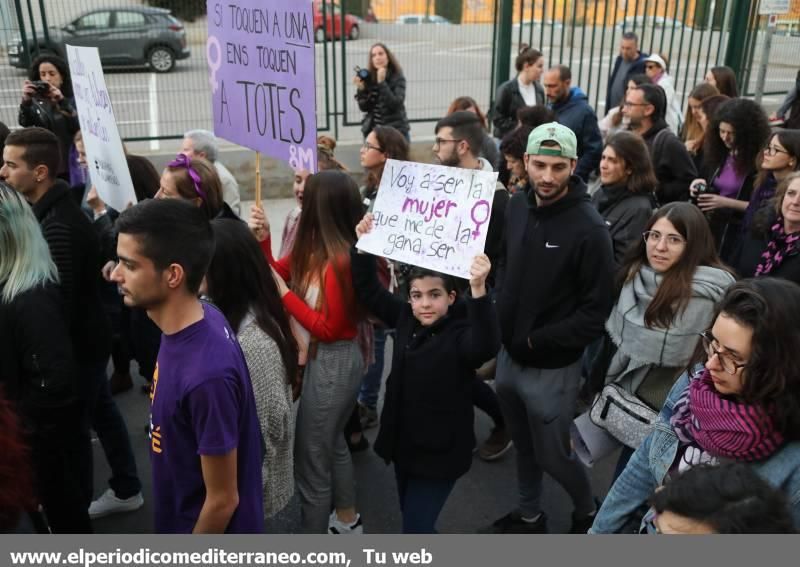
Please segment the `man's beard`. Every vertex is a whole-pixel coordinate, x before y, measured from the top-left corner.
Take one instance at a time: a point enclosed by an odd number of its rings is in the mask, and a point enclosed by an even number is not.
[[[562,196],[564,192],[568,189],[569,185],[569,177],[565,182],[558,187],[558,189],[549,195],[544,195],[540,193],[539,188],[537,184],[533,184],[533,190],[535,194],[540,200],[545,201],[552,201]]]
[[[452,167],[458,167],[460,163],[460,160],[456,151],[454,149],[442,159],[437,154],[437,160],[439,161],[440,165]]]

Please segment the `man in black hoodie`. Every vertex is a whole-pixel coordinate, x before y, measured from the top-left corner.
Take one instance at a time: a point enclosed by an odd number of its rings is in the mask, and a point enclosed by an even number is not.
[[[590,526],[596,510],[587,473],[571,450],[569,431],[573,418],[581,375],[581,359],[584,348],[601,335],[613,303],[613,256],[611,239],[605,223],[590,202],[585,183],[574,174],[577,156],[577,136],[568,128],[556,122],[537,127],[529,136],[525,161],[532,189],[514,194],[507,207],[505,245],[497,276],[497,306],[503,346],[498,356],[496,377],[497,393],[517,451],[520,503],[518,509],[498,520],[485,530],[490,533],[547,533],[546,519],[541,507],[542,476],[545,472],[561,484],[572,498],[575,506],[571,531],[584,534]]]
[[[0,171],[0,177],[29,202],[40,225],[59,275],[59,286],[66,310],[70,336],[78,369],[84,381],[78,385],[86,404],[88,423],[97,433],[112,470],[109,489],[96,501],[89,504],[92,493],[92,450],[88,439],[85,447],[84,472],[87,505],[92,518],[117,512],[135,510],[142,506],[141,486],[125,422],[111,397],[106,371],[110,350],[110,334],[108,322],[103,310],[99,294],[100,271],[102,262],[99,240],[89,220],[76,203],[67,184],[56,177],[60,160],[58,140],[54,134],[42,128],[34,127],[15,131],[8,136],[3,153],[5,163]]]

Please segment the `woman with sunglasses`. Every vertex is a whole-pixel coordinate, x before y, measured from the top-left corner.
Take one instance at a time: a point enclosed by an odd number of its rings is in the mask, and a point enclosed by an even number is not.
[[[733,461],[745,464],[771,485],[782,490],[788,498],[795,526],[800,525],[800,385],[800,336],[797,332],[797,323],[800,319],[800,286],[778,278],[757,278],[739,282],[730,287],[716,309],[712,327],[702,334],[701,342],[704,365],[695,367],[680,378],[670,392],[653,431],[637,450],[611,489],[596,517],[590,533],[617,533],[637,530],[653,491],[687,469],[700,465],[713,466]]]
[[[665,57],[655,53],[653,53],[645,59],[645,74],[649,77],[653,84],[660,86],[663,89],[666,96],[666,113],[665,120],[672,131],[677,135],[680,131],[682,124],[680,109],[675,96],[675,85],[673,77],[668,72],[668,66]]]
[[[792,130],[779,130],[772,134],[763,152],[760,170],[756,177],[755,186],[742,221],[742,239],[736,254],[731,262],[742,277],[750,277],[754,275],[767,243],[769,230],[775,223],[777,214],[773,201],[778,185],[800,168],[800,131]]]
[[[174,160],[168,163],[161,176],[159,189],[154,198],[175,198],[190,201],[205,211],[209,219],[222,218],[240,219],[223,200],[222,193],[222,184],[213,164],[202,158],[191,158],[183,154],[178,154]]]
[[[652,215],[638,244],[632,247],[619,272],[617,301],[606,324],[607,334],[605,344],[595,362],[592,380],[598,390],[605,384],[615,383],[657,411],[663,404],[667,394],[693,354],[698,334],[709,327],[716,303],[735,279],[719,261],[707,223],[701,213],[692,204],[675,202],[661,207]],[[626,447],[619,460],[619,473],[636,447]]]

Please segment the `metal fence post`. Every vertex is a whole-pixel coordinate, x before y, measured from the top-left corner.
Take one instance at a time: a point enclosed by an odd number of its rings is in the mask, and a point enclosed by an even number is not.
[[[743,85],[743,77],[746,49],[746,42],[749,20],[750,7],[749,2],[739,2],[733,2],[734,5],[730,22],[730,32],[726,49],[725,64],[733,69],[737,77],[737,82]]]
[[[775,29],[777,16],[769,15],[768,19],[762,51],[755,88],[754,103],[761,104],[763,95],[769,58]]]
[[[499,27],[496,46],[495,44],[495,88],[510,78],[510,64],[513,18],[513,8],[514,4],[513,0],[496,0],[500,2],[499,21]]]

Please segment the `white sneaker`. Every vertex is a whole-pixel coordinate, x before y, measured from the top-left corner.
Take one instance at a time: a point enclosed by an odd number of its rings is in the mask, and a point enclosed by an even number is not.
[[[121,499],[116,496],[113,490],[109,488],[97,499],[91,502],[90,506],[88,511],[91,519],[94,519],[117,513],[135,511],[142,507],[144,503],[143,496],[140,492],[133,496],[125,499]]]
[[[357,514],[357,520],[351,525],[347,525],[339,520],[335,510],[330,514],[328,531],[330,534],[347,535],[352,535],[363,534],[363,526],[360,514]]]

